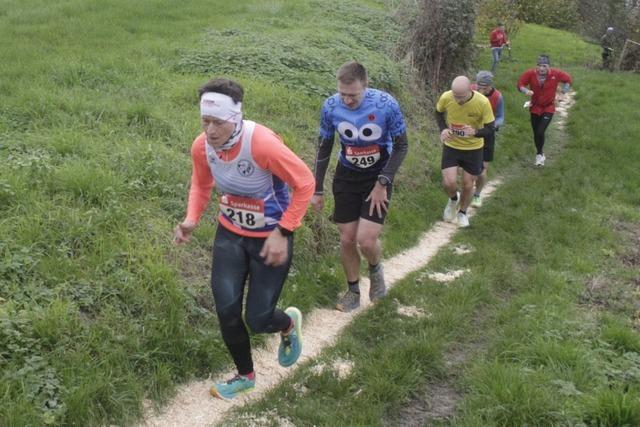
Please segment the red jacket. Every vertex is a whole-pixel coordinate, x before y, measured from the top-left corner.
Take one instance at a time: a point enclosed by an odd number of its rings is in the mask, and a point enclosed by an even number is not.
[[[491,32],[490,37],[490,43],[491,47],[501,47],[505,44],[508,43],[508,40],[505,32],[499,29],[500,28],[496,28]]]
[[[497,89],[493,88],[489,96],[486,96],[490,102],[492,109],[494,113],[494,117],[496,114],[498,105],[500,97],[502,96],[501,92]],[[471,89],[477,92],[478,88],[478,87],[477,83],[472,83],[471,85]]]
[[[526,71],[520,76],[517,85],[518,90],[524,87],[527,87],[534,92],[531,100],[530,113],[538,115],[545,113],[555,113],[555,99],[557,87],[561,83],[567,83],[572,84],[572,77],[567,73],[558,69],[550,68],[543,86],[541,86],[538,79],[537,70],[534,68]]]

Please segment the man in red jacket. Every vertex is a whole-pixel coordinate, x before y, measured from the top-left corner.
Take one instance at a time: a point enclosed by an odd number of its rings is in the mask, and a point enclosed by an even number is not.
[[[569,91],[572,80],[571,76],[567,73],[561,70],[550,67],[550,60],[548,55],[539,55],[537,63],[537,67],[525,71],[520,77],[517,84],[518,90],[532,99],[524,105],[529,107],[534,140],[537,152],[535,160],[535,166],[544,166],[546,160],[543,150],[545,139],[545,132],[553,116],[555,109],[556,92],[560,83],[563,83],[561,91],[563,95]]]
[[[510,42],[507,37],[504,24],[499,22],[497,27],[490,33],[490,44],[492,52],[493,61],[491,70],[494,74],[496,69],[497,64],[500,60],[503,46],[510,46]]]

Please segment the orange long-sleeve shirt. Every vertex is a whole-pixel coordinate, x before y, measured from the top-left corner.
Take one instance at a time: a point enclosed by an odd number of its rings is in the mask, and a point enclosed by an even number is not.
[[[264,126],[256,124],[251,143],[251,153],[258,166],[269,171],[287,184],[293,192],[290,204],[281,217],[279,225],[288,230],[293,231],[300,226],[315,188],[315,179],[306,164],[284,144],[280,137]],[[186,219],[198,223],[208,203],[215,183],[206,156],[206,138],[203,132],[194,141],[191,148],[192,164],[192,173]],[[223,217],[219,216],[220,224],[234,233],[250,237],[267,237],[271,231],[253,231],[241,229]],[[233,148],[217,153],[224,162],[232,160],[239,154],[242,141],[242,137]]]

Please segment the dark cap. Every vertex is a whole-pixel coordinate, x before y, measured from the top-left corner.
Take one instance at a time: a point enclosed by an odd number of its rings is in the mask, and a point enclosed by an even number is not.
[[[539,56],[537,60],[537,65],[551,65],[549,56],[545,54],[543,54]]]
[[[476,78],[476,82],[478,86],[492,86],[493,84],[493,74],[489,71],[482,70],[477,73]]]

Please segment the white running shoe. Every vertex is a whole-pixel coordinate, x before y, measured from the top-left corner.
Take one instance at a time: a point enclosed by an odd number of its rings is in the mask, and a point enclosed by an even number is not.
[[[545,164],[545,162],[546,158],[544,154],[543,155],[542,153],[541,158],[540,166],[544,166]]]
[[[539,154],[537,154],[535,158],[535,166],[540,166],[544,165],[543,155]]]
[[[458,226],[462,228],[469,227],[469,222],[468,218],[466,214],[461,212],[458,212],[457,214],[457,218]]]
[[[457,192],[457,200],[454,201],[449,198],[443,214],[443,220],[447,222],[454,222],[456,218],[456,214],[460,198],[459,192]]]

